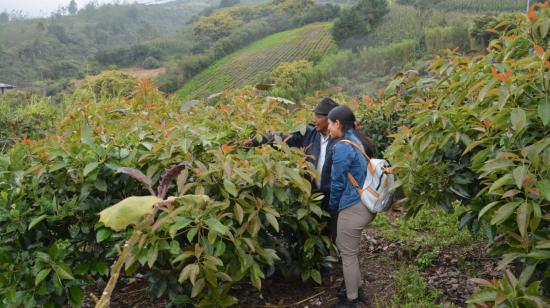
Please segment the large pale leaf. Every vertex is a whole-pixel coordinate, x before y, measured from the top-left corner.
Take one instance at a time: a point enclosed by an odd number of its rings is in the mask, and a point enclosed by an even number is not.
[[[514,130],[518,131],[524,128],[526,124],[527,120],[527,118],[526,114],[524,110],[520,108],[515,108],[511,113],[511,118],[512,126]]]
[[[107,208],[100,212],[100,221],[106,226],[116,231],[121,231],[128,227],[129,225],[136,224],[141,220],[144,215],[152,213],[153,209],[153,205],[163,200],[154,196],[141,196],[139,197],[129,197],[112,206]]]
[[[543,125],[548,126],[546,125],[550,124],[550,102],[543,102],[539,104],[537,112],[539,116],[543,123]]]

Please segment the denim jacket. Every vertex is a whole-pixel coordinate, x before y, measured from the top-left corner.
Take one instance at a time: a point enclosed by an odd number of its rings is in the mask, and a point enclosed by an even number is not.
[[[331,209],[340,211],[351,206],[361,202],[360,196],[356,189],[348,179],[348,173],[349,171],[360,185],[364,183],[366,176],[367,164],[367,160],[357,149],[350,144],[342,142],[337,142],[333,149],[331,177],[331,189],[329,205]],[[350,140],[363,148],[363,145],[357,136],[350,130],[341,138]]]

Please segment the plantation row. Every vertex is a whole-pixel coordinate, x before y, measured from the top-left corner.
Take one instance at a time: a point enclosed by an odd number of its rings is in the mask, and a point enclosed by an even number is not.
[[[486,12],[520,11],[527,9],[527,0],[458,0],[446,0],[437,4],[436,8],[445,10],[454,11]]]
[[[233,55],[227,57],[198,75],[185,85],[178,93],[180,97],[197,97],[204,96],[224,90],[238,87],[258,81],[262,73],[268,73],[281,63],[314,57],[320,57],[334,47],[329,30],[331,24],[325,23],[319,23],[306,26],[299,29],[280,33],[259,41]]]

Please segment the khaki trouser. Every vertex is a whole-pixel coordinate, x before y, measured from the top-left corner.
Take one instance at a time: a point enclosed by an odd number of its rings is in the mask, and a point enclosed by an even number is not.
[[[358,203],[339,212],[338,216],[336,244],[340,252],[342,260],[344,278],[346,289],[346,294],[348,299],[352,300],[358,297],[358,289],[361,284],[361,276],[358,256],[361,237],[364,227],[374,219],[376,215],[372,213],[362,204]]]

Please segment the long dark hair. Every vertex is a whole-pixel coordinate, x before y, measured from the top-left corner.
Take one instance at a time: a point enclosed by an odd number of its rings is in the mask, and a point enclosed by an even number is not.
[[[363,145],[365,151],[367,155],[372,158],[376,150],[375,144],[372,141],[364,132],[356,127],[356,118],[352,110],[348,106],[342,105],[332,109],[328,115],[329,120],[333,122],[340,121],[342,128],[342,132],[345,133],[351,129],[359,139]]]

